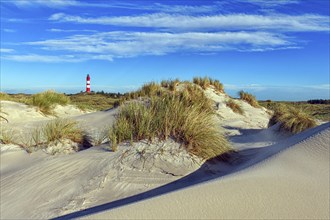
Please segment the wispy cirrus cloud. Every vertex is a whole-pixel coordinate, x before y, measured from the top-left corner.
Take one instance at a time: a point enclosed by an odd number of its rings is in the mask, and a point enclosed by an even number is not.
[[[118,26],[137,27],[160,28],[175,30],[207,30],[211,31],[222,30],[272,30],[292,32],[317,31],[329,31],[329,21],[328,16],[316,15],[312,14],[296,15],[275,14],[271,15],[238,14],[211,15],[207,16],[195,16],[176,14],[157,13],[132,16],[115,16],[111,17],[107,16],[95,17],[85,17],[73,15],[69,15],[62,13],[56,13],[49,17],[51,21],[87,24],[110,25]]]
[[[263,32],[225,32],[209,33],[197,32],[175,33],[143,32],[124,32],[106,32],[89,35],[75,35],[60,39],[53,39],[41,41],[29,42],[25,44],[36,46],[40,46],[45,50],[60,50],[74,52],[109,54],[116,57],[130,57],[140,55],[162,55],[177,52],[190,52],[194,53],[205,52],[217,52],[226,50],[255,49],[262,47],[269,47],[273,48],[291,45],[291,43],[285,39],[285,36]]]
[[[1,30],[4,32],[9,33],[14,33],[17,31],[13,29],[9,29],[5,28]]]
[[[52,8],[66,7],[69,6],[77,6],[81,4],[79,1],[73,0],[32,0],[34,1],[28,0],[12,0],[7,2],[8,3],[16,5],[18,7],[22,7],[20,8],[27,7],[31,7],[44,6]]]
[[[48,29],[45,31],[52,32],[63,32],[67,33],[74,32],[97,32],[96,30],[84,29],[64,29],[50,28],[52,29]]]
[[[88,60],[104,60],[111,61],[115,58],[120,58],[151,55],[165,55],[175,53],[202,54],[208,54],[217,53],[223,51],[260,51],[281,49],[294,48],[294,44],[283,35],[264,32],[221,32],[213,33],[195,32],[175,33],[143,32],[129,32],[117,31],[115,32],[105,32],[93,34],[80,35],[74,35],[63,38],[40,41],[26,42],[22,44],[31,46],[34,50],[53,51],[57,51],[61,54],[71,54],[71,56],[67,55],[51,56],[35,55],[37,54],[3,56],[2,58],[10,60],[32,62],[80,62]]]
[[[16,51],[14,49],[6,48],[0,48],[0,52],[3,53],[12,53]]]
[[[238,0],[241,2],[253,4],[258,5],[264,7],[273,7],[285,5],[292,4],[298,4],[302,1],[298,0],[265,0]]]
[[[106,8],[125,9],[142,11],[157,12],[183,13],[189,14],[213,12],[218,10],[220,5],[215,2],[215,4],[194,5],[180,4],[171,4],[171,5],[159,3],[155,3],[147,2],[149,3],[139,2],[135,2],[111,1],[90,1],[90,2],[74,0],[20,0],[11,0],[6,3],[17,5],[15,6],[22,8],[45,7],[52,8],[75,7],[85,7]]]
[[[22,62],[32,62],[53,63],[72,63],[81,62],[89,60],[105,60],[112,61],[112,57],[108,55],[90,55],[82,54],[58,55],[55,56],[51,55],[31,54],[16,54],[14,55],[9,55],[3,56],[0,58],[7,60]]]

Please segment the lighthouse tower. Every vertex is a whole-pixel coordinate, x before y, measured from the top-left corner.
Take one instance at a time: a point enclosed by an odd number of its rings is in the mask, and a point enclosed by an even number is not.
[[[86,78],[86,93],[90,93],[90,78],[89,73]]]

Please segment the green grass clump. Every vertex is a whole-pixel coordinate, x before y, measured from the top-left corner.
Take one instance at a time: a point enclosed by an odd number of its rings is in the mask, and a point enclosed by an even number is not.
[[[231,99],[227,101],[226,104],[227,106],[233,110],[233,112],[238,113],[242,115],[244,114],[244,112],[240,105],[235,102]]]
[[[48,115],[52,114],[52,110],[55,104],[64,105],[69,104],[70,100],[71,99],[63,94],[57,93],[53,91],[49,90],[41,93],[36,94],[32,96],[32,105],[38,107],[39,110],[43,113],[47,115]]]
[[[170,137],[183,144],[189,152],[205,159],[208,159],[222,154],[230,150],[229,143],[221,133],[215,123],[213,111],[209,110],[204,110],[203,103],[199,103],[195,101],[189,96],[183,92],[173,94],[169,93],[159,96],[155,96],[151,97],[148,103],[142,102],[132,102],[127,104],[122,107],[118,115],[117,120],[109,134],[109,138],[113,144],[112,148],[116,149],[118,143],[125,141],[137,141],[146,139],[150,141],[157,137],[161,140],[165,140]]]
[[[251,105],[251,106],[256,107],[260,107],[258,101],[257,102],[256,97],[249,93],[245,92],[242,89],[239,93],[240,100],[241,99],[245,101]]]
[[[302,110],[298,108],[294,108],[283,105],[280,105],[274,112],[273,116],[270,121],[270,125],[278,123],[280,123],[280,130],[287,131],[291,133],[296,134],[308,129],[311,128],[315,127],[317,125],[314,119]]]
[[[64,139],[68,139],[74,142],[78,143],[82,143],[83,141],[83,133],[77,126],[77,122],[67,119],[56,119],[47,123],[41,130],[46,140],[46,143],[63,140]]]

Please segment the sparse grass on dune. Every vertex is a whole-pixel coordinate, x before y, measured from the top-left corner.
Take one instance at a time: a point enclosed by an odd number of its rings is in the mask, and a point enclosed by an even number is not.
[[[59,141],[63,139],[68,139],[74,142],[78,143],[82,143],[83,141],[83,133],[77,126],[77,122],[67,119],[56,119],[49,122],[43,127],[41,131],[44,136],[46,140],[46,144],[55,141]]]
[[[221,84],[219,80],[215,80],[211,78],[207,77],[194,77],[192,82],[200,86],[205,90],[206,89],[210,86],[213,86],[216,92],[224,93],[224,87],[222,83]]]
[[[176,91],[176,87],[180,82],[180,80],[178,79],[174,79],[176,80],[165,80],[161,81],[161,86],[169,90],[170,91],[174,92]]]
[[[240,105],[235,102],[231,99],[229,99],[226,103],[227,106],[232,109],[233,112],[238,113],[242,115],[244,114],[244,112]]]
[[[261,106],[259,105],[257,99],[256,101],[256,97],[249,93],[245,92],[242,89],[239,93],[240,99],[244,100],[245,101],[251,105],[252,106],[257,108]]]
[[[290,132],[294,134],[299,133],[305,130],[316,126],[317,125],[314,119],[303,111],[303,110],[296,108],[289,107],[284,105],[281,105],[275,109],[273,116],[270,121],[270,125],[277,123],[280,123],[280,129],[286,131]]]
[[[0,106],[0,114],[3,114],[4,115],[1,115],[0,116],[0,121],[3,120],[7,122],[9,122],[7,118],[4,116],[2,116],[5,115],[7,115],[7,113],[2,110],[2,106]]]
[[[11,97],[6,93],[0,92],[0,100],[6,100],[10,101],[11,99]]]
[[[266,101],[259,101],[260,105],[268,109],[275,111],[278,107],[280,105],[285,105],[293,108],[297,108],[301,109],[307,114],[311,116],[316,119],[324,121],[330,121],[330,104],[311,104],[307,102],[296,102],[274,101],[268,100]]]
[[[188,92],[188,88],[183,91],[174,94],[170,93],[165,93],[160,96],[152,96],[148,102],[132,102],[122,106],[116,122],[110,131],[109,138],[111,140],[113,149],[116,149],[118,143],[125,141],[137,141],[145,139],[151,141],[155,138],[159,138],[160,140],[164,140],[168,138],[172,138],[177,141],[184,144],[188,151],[202,158],[207,159],[220,155],[230,150],[229,143],[220,132],[214,122],[214,115],[212,110],[204,108],[205,103],[201,103],[194,99],[194,95]]]
[[[0,132],[0,143],[5,144],[15,144],[16,142],[16,138],[15,131],[11,129],[5,129],[1,127]]]
[[[64,105],[66,105],[70,103],[70,98],[63,94],[57,93],[54,91],[49,90],[41,93],[36,94],[32,96],[32,105],[38,107],[39,110],[43,113],[47,115],[53,114],[52,113],[52,108],[53,108],[55,104]]]

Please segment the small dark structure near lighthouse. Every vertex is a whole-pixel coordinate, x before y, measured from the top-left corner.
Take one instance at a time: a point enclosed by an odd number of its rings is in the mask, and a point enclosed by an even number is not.
[[[90,93],[90,76],[91,75],[87,74],[86,81],[86,93]]]

